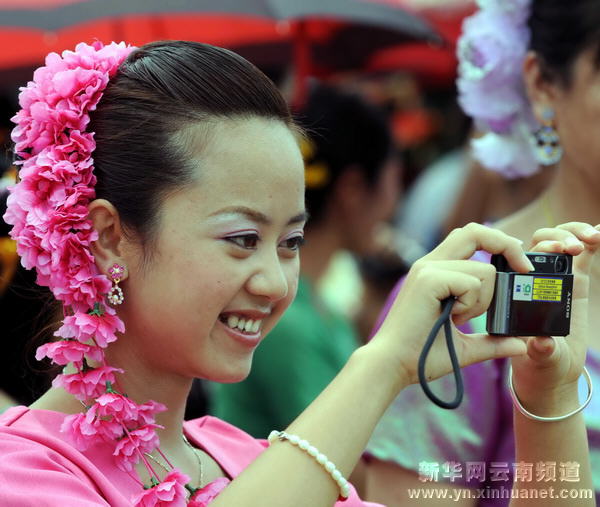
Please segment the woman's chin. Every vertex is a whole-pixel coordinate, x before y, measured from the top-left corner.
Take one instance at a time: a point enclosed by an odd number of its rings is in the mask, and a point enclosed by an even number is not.
[[[246,379],[250,373],[251,361],[250,359],[248,363],[243,365],[241,364],[235,366],[231,365],[227,368],[222,369],[219,371],[214,373],[209,380],[216,382],[223,383],[233,383],[240,382]]]

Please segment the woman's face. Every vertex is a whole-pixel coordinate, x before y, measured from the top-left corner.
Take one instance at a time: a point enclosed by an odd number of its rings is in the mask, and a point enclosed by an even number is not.
[[[295,296],[299,269],[299,251],[305,222],[303,161],[294,137],[289,128],[279,121],[253,118],[218,121],[207,136],[197,136],[192,158],[197,167],[196,182],[167,198],[162,208],[155,253],[147,267],[137,260],[129,267],[129,277],[124,286],[126,300],[120,312],[126,324],[126,337],[146,367],[157,373],[166,371],[186,377],[200,377],[218,381],[235,381],[243,379],[248,373],[254,349],[274,325]],[[206,141],[200,150],[201,139]]]
[[[597,178],[600,161],[600,98],[600,72],[595,61],[595,51],[590,50],[581,54],[576,61],[573,68],[572,85],[566,89],[557,87],[553,106],[556,114],[556,126],[564,152],[564,163]]]

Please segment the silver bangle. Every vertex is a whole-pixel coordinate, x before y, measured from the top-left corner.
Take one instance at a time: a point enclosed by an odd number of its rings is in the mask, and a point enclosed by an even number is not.
[[[313,446],[306,440],[302,439],[296,435],[286,433],[286,432],[273,430],[269,435],[268,440],[271,445],[275,440],[286,441],[298,447],[312,457],[320,465],[324,468],[336,483],[340,491],[340,497],[347,499],[350,493],[350,485],[333,463],[328,459],[326,455],[320,452],[317,448]]]
[[[509,375],[508,386],[513,403],[517,410],[526,417],[533,420],[544,422],[555,422],[564,420],[582,411],[590,403],[593,393],[593,387],[590,375],[586,367],[584,366],[583,371],[588,387],[588,394],[586,399],[582,405],[570,412],[561,416],[547,417],[538,416],[530,412],[524,408],[516,393],[514,388],[512,366],[509,366]]]

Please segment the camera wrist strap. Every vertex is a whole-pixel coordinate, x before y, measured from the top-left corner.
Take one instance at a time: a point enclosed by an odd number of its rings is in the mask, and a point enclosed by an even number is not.
[[[454,345],[452,335],[452,329],[450,321],[450,314],[453,306],[456,300],[453,296],[442,300],[442,310],[441,314],[434,324],[431,331],[426,340],[419,358],[418,365],[418,376],[420,385],[427,396],[432,402],[441,407],[447,409],[454,409],[458,407],[462,400],[464,392],[463,382],[459,364]],[[454,374],[456,389],[456,394],[455,399],[449,402],[442,400],[435,395],[429,387],[425,373],[425,365],[428,354],[442,325],[444,326],[444,330],[445,338]]]

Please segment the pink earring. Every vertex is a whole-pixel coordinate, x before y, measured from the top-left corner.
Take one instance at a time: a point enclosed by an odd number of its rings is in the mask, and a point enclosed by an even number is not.
[[[125,271],[124,266],[114,263],[112,267],[108,271],[109,277],[113,283],[112,287],[107,295],[107,298],[110,303],[114,305],[118,305],[123,303],[124,299],[123,291],[118,285],[122,278]]]

